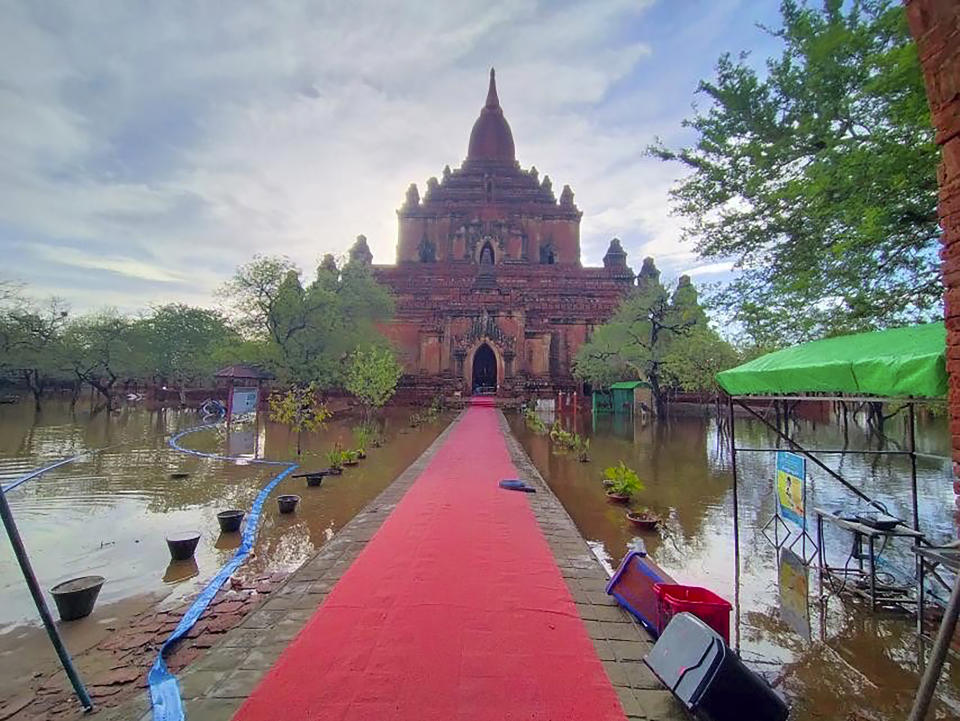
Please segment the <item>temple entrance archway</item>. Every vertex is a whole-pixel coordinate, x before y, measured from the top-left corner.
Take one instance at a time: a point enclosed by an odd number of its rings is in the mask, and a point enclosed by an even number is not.
[[[482,343],[473,354],[472,369],[472,383],[471,392],[474,394],[495,393],[498,385],[498,365],[496,356],[492,348],[486,343]]]
[[[487,265],[492,266],[495,262],[495,256],[492,244],[488,241],[483,244],[480,254],[480,265]]]

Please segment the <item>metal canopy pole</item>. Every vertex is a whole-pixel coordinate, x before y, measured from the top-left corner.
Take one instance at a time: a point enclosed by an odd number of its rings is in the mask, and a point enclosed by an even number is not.
[[[908,405],[908,416],[907,420],[908,428],[909,453],[911,466],[911,483],[913,522],[913,527],[915,531],[920,531],[918,503],[918,487],[917,466],[916,443],[915,420],[915,405],[912,399]],[[919,545],[919,540],[916,540],[915,545]]]
[[[913,707],[907,721],[922,721],[926,718],[928,709],[940,677],[944,661],[960,615],[960,574],[957,574],[949,601],[938,632],[931,655],[930,662],[926,668],[916,695]]]
[[[4,492],[0,489],[0,515],[26,582],[46,630],[77,696],[87,713],[93,710],[93,703],[58,632],[34,573]]]
[[[728,396],[728,405],[732,479],[733,483],[733,516],[735,575],[735,650],[739,656],[740,650],[740,604],[739,600],[740,588],[740,553],[738,509],[738,476],[736,458],[737,449],[735,439],[735,427],[733,403],[732,397]]]

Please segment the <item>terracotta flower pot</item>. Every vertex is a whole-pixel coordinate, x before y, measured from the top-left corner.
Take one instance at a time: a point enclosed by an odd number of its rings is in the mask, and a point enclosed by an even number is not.
[[[631,511],[626,514],[628,520],[640,529],[648,530],[652,530],[656,529],[660,522],[660,518],[655,515],[642,512],[635,512]]]

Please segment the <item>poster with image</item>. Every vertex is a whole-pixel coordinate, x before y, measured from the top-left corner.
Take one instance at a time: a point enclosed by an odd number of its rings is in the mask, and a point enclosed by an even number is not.
[[[804,491],[805,478],[805,459],[797,454],[780,450],[777,454],[776,475],[777,494],[780,514],[783,519],[790,521],[805,529]]]

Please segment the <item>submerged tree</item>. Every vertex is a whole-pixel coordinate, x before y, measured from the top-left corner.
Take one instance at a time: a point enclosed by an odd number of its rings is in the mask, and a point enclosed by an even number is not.
[[[151,309],[150,313],[136,322],[134,331],[142,348],[144,373],[171,385],[178,390],[182,405],[185,401],[185,388],[189,385],[210,377],[216,369],[226,348],[239,342],[239,336],[228,324],[225,318],[217,311],[180,304],[168,304]]]
[[[749,66],[747,55],[720,57],[714,80],[701,82],[699,92],[710,100],[709,107],[683,123],[699,136],[694,146],[673,150],[658,142],[650,151],[661,159],[683,163],[693,171],[672,191],[676,210],[687,219],[686,236],[705,259],[732,259],[740,273],[716,298],[755,343],[763,345],[938,317],[942,293],[937,253],[936,170],[938,159],[916,48],[909,34],[902,5],[894,0],[826,0],[819,9],[783,0],[781,29],[763,29],[784,43],[781,56],[770,59],[762,73]]]
[[[317,385],[312,383],[302,386],[294,386],[283,392],[275,392],[269,397],[270,413],[270,419],[274,422],[287,426],[297,434],[297,454],[299,459],[302,451],[301,437],[303,432],[318,430],[325,426],[325,422],[331,415],[330,411],[319,398]]]
[[[108,309],[75,319],[68,325],[64,333],[63,348],[64,363],[75,375],[80,382],[89,384],[101,395],[107,410],[112,410],[115,405],[116,383],[123,378],[141,377],[144,366],[143,346],[138,342],[138,335],[134,323],[113,309]]]
[[[365,422],[369,422],[373,411],[382,407],[394,394],[403,369],[393,352],[389,348],[374,347],[367,349],[359,349],[353,353],[347,371],[345,388],[363,404]]]
[[[645,258],[638,278],[638,286],[623,302],[608,322],[595,330],[590,340],[581,347],[574,361],[574,373],[598,386],[606,385],[615,380],[642,379],[650,383],[655,412],[662,415],[665,411],[663,362],[670,344],[678,337],[686,334],[698,320],[689,308],[672,303],[659,277],[659,273],[652,258]]]
[[[63,333],[68,321],[68,313],[62,301],[54,298],[43,304],[23,299],[5,312],[0,322],[4,348],[4,365],[19,375],[21,381],[33,395],[36,410],[41,410],[41,395],[53,381],[67,377],[68,373],[64,367],[63,346]]]

